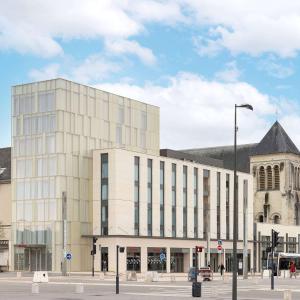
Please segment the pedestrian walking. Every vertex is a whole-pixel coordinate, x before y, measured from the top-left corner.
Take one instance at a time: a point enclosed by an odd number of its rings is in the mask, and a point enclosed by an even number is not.
[[[290,278],[292,278],[294,276],[296,279],[296,266],[294,261],[291,261],[289,269],[290,271]]]
[[[220,273],[222,277],[224,272],[225,267],[224,267],[223,263],[219,266],[220,269]]]

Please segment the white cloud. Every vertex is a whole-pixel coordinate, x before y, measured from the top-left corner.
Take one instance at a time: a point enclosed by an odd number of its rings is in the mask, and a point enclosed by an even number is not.
[[[22,53],[31,53],[43,56],[54,56],[62,53],[62,48],[57,40],[84,39],[126,39],[138,35],[145,31],[144,23],[151,22],[160,22],[166,24],[171,24],[184,19],[180,9],[179,3],[172,1],[160,2],[162,1],[146,0],[116,1],[106,0],[62,0],[58,1],[52,0],[44,0],[37,3],[34,1],[10,0],[11,1],[0,1],[0,49],[12,49]],[[151,56],[146,50],[141,47],[136,50],[140,56]]]
[[[238,80],[241,74],[240,70],[239,70],[235,61],[233,61],[226,64],[226,68],[224,70],[220,71],[215,74],[215,78],[218,80],[226,82],[234,82]]]
[[[103,57],[99,55],[91,55],[85,59],[83,63],[73,68],[70,73],[73,80],[81,82],[88,83],[92,81],[105,79],[112,73],[117,72],[120,68],[118,64],[109,61]]]
[[[294,72],[293,68],[289,65],[284,65],[277,62],[276,63],[276,59],[271,57],[260,62],[259,65],[259,69],[266,71],[270,76],[281,79],[288,77],[294,74]]]
[[[29,72],[29,76],[32,80],[37,81],[47,80],[52,78],[56,78],[59,77],[59,73],[60,65],[55,63],[53,64],[48,65],[41,69],[33,69]]]
[[[41,69],[32,69],[28,75],[31,79],[36,80],[42,80],[51,79],[57,77],[62,77],[66,78],[83,83],[89,83],[94,81],[101,80],[108,78],[111,74],[116,72],[120,69],[120,65],[116,63],[110,61],[104,57],[98,54],[94,54],[89,56],[83,61],[75,63],[66,64],[65,70],[62,70],[61,66],[55,63],[47,65]]]
[[[187,73],[179,73],[177,76],[169,78],[169,83],[166,87],[150,83],[140,86],[124,83],[115,84],[109,83],[97,85],[102,89],[110,91],[132,98],[156,105],[161,108],[161,146],[178,149],[182,148],[233,144],[233,128],[234,104],[248,103],[252,104],[254,108],[254,112],[242,109],[238,110],[239,136],[239,143],[257,142],[265,134],[271,123],[267,121],[268,117],[275,116],[277,101],[269,96],[261,93],[251,85],[243,82],[227,83],[223,83],[216,81],[208,81],[195,74]]]
[[[118,54],[126,54],[124,53],[134,54],[142,61],[146,64],[151,65],[155,64],[156,63],[156,59],[151,49],[143,47],[136,42],[137,41],[121,40],[107,40],[106,43],[106,47],[109,52],[109,53]]]
[[[186,0],[194,14],[198,24],[209,26],[209,35],[202,36],[197,45],[197,49],[201,55],[216,51],[222,49],[227,49],[234,54],[245,53],[255,56],[265,53],[274,53],[282,57],[291,57],[296,55],[300,48],[300,1],[268,0],[263,1],[257,0],[244,0],[240,1],[232,0],[225,0],[221,1],[215,0],[204,0],[200,1],[194,0]]]

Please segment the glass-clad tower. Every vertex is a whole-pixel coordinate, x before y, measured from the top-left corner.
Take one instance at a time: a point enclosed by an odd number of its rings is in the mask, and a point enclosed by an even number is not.
[[[12,217],[13,235],[12,239],[13,249],[12,265],[15,270],[44,270],[61,271],[63,263],[63,254],[66,250],[72,252],[71,270],[76,271],[88,270],[90,266],[91,239],[84,237],[93,233],[92,222],[97,213],[93,212],[92,197],[92,153],[94,149],[114,148],[118,147],[150,154],[159,155],[159,108],[150,105],[62,79],[52,80],[14,86],[12,90]],[[66,196],[65,205],[62,196]],[[64,231],[64,220],[67,225]]]

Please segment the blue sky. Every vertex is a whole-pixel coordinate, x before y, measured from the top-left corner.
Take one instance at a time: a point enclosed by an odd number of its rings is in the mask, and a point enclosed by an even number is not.
[[[242,0],[238,1],[230,0],[219,1],[215,0],[174,0],[170,1],[140,0],[123,1],[69,0],[56,1],[44,0],[37,5],[30,1],[11,0],[0,2],[0,107],[2,126],[0,137],[0,147],[10,146],[10,90],[12,85],[39,80],[49,79],[60,76],[160,106],[161,110],[161,147],[188,148],[228,144],[232,143],[232,124],[234,103],[250,102],[254,107],[254,112],[239,111],[239,143],[247,143],[259,141],[277,118],[298,146],[300,146],[300,134],[298,130],[300,118],[299,70],[300,26],[300,4],[295,1],[286,2],[279,0],[272,1]]]

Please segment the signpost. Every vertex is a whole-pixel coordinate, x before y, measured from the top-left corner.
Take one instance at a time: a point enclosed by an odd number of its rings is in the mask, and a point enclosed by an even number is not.
[[[67,260],[71,260],[72,259],[72,255],[69,251],[69,253],[66,253],[65,257]]]

